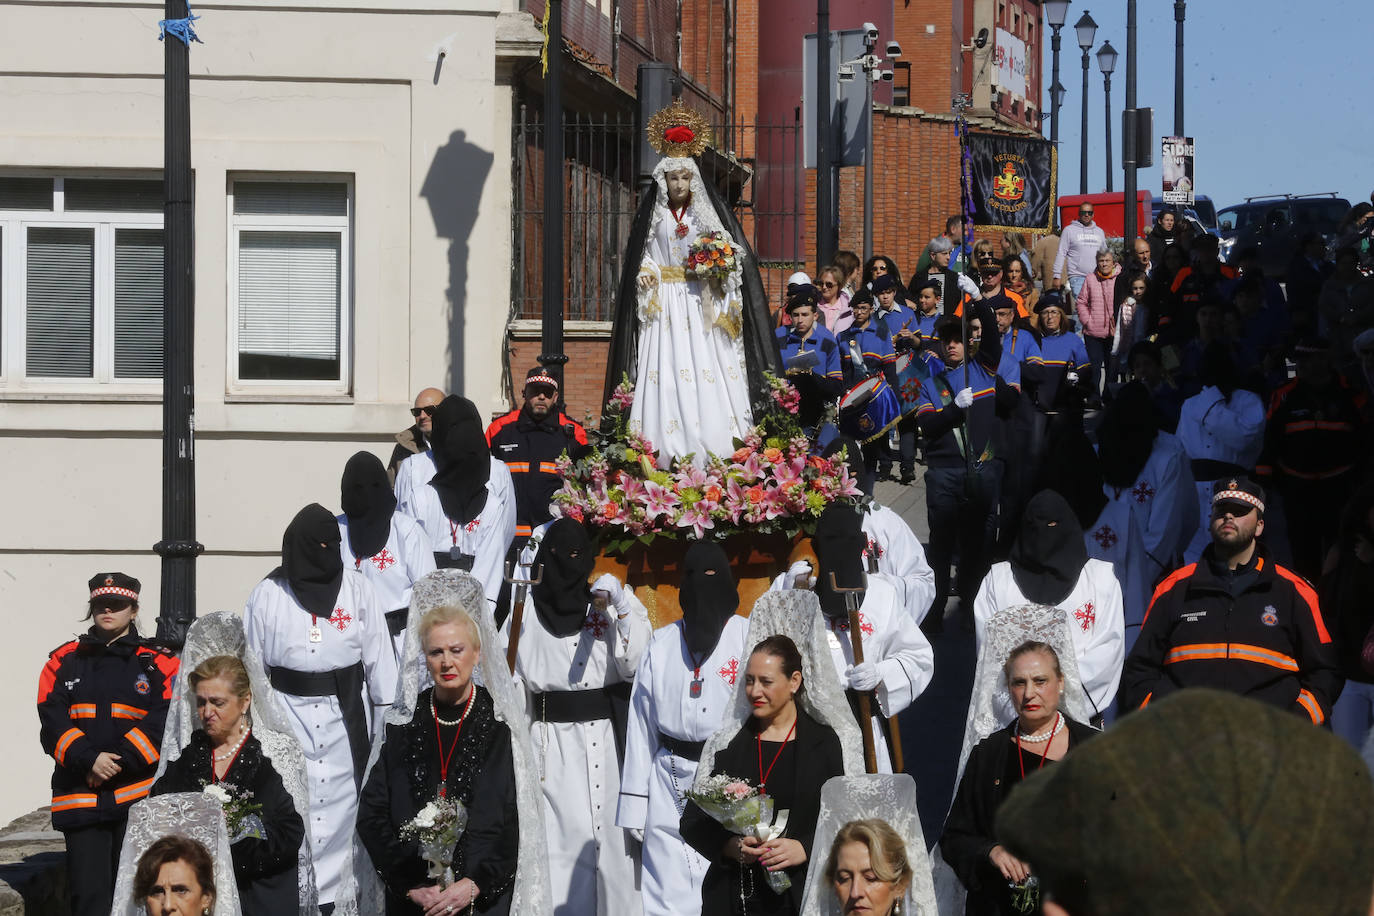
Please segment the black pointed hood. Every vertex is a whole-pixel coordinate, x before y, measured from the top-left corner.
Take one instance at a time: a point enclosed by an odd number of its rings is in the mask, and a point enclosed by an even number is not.
[[[694,657],[704,658],[714,651],[725,626],[738,609],[739,599],[737,588],[726,553],[717,542],[693,541],[688,547],[683,560],[680,591],[684,636],[689,651]]]
[[[303,608],[312,614],[326,618],[333,613],[341,585],[344,569],[340,549],[341,535],[334,515],[316,502],[299,511],[285,531],[282,544],[282,565],[271,573],[269,577],[284,579]]]
[[[1106,410],[1098,432],[1099,446],[1098,450],[1104,482],[1120,490],[1133,486],[1147,463],[1159,431],[1158,418],[1152,398],[1144,385],[1137,381],[1123,386]]]
[[[556,520],[546,529],[535,557],[532,577],[542,577],[531,589],[535,610],[546,629],[558,637],[571,636],[583,626],[590,597],[589,578],[593,570],[596,555],[585,525],[571,518],[563,517]]]
[[[836,503],[826,508],[818,520],[812,542],[819,562],[816,591],[823,611],[829,617],[841,617],[847,614],[844,593],[832,589],[831,577],[834,576],[835,584],[842,588],[859,588],[865,586],[864,553],[868,541],[861,527],[860,510],[850,504]]]
[[[396,505],[396,499],[389,482],[385,468],[379,458],[370,452],[361,451],[354,454],[347,462],[341,479],[341,507],[348,521],[348,536],[350,548],[355,557],[366,558],[374,556],[384,548],[390,535],[391,521]]]
[[[491,456],[479,412],[470,400],[451,394],[438,405],[432,417],[430,440],[437,471],[430,484],[438,492],[446,517],[466,525],[480,514],[486,503]]]
[[[1073,510],[1063,496],[1052,490],[1043,490],[1031,499],[1023,512],[1019,535],[1010,552],[1009,560],[1015,583],[1028,600],[1041,604],[1055,605],[1067,598],[1075,586],[1088,558],[1083,532]]]

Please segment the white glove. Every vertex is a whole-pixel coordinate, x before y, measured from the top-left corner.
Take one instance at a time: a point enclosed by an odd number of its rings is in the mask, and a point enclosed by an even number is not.
[[[968,409],[972,404],[974,400],[972,389],[967,387],[960,390],[954,397],[954,404],[962,409]]]
[[[960,290],[972,299],[977,300],[982,298],[981,290],[978,284],[970,277],[961,273],[957,275],[957,283]]]
[[[874,662],[866,661],[857,665],[849,666],[845,673],[848,687],[860,692],[870,691],[879,685],[881,680]]]
[[[811,564],[805,560],[800,560],[790,565],[784,580],[784,589],[809,589],[814,583]]]
[[[644,841],[644,830],[640,828],[627,828],[630,835],[634,840],[642,845]]]
[[[621,582],[613,575],[609,573],[604,573],[593,583],[592,590],[594,598],[599,595],[610,605],[620,606],[624,599],[624,593]]]
[[[1076,371],[1072,371],[1067,372],[1066,377],[1067,382],[1071,385],[1075,385],[1079,383],[1080,377]]]

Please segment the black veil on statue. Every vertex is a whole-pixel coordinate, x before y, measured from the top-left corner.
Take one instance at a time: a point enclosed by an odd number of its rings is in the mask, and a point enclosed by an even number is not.
[[[722,225],[745,255],[742,261],[742,338],[750,398],[755,402],[767,396],[768,387],[762,373],[767,370],[780,377],[783,373],[769,318],[768,301],[758,269],[757,256],[745,237],[741,226],[719,192],[703,175],[703,184],[713,209]],[[640,336],[637,303],[637,281],[658,195],[662,192],[657,182],[651,182],[637,209],[628,243],[616,301],[603,401],[608,400],[624,374],[637,384],[637,347]]]

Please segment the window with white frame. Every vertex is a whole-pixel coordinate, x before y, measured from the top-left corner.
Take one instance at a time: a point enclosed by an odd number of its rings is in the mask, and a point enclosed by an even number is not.
[[[337,179],[259,178],[236,178],[230,181],[230,229],[231,371],[234,384],[243,387],[316,387],[324,391],[348,390],[350,343],[351,184]]]
[[[8,385],[54,387],[128,383],[135,386],[161,380],[163,361],[162,323],[163,193],[160,178],[103,178],[72,176],[0,176],[0,374]]]

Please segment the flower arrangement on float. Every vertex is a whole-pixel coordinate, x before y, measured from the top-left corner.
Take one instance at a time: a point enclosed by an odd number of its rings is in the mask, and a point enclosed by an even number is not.
[[[797,420],[800,398],[794,386],[767,372],[768,397],[753,408],[757,422],[729,456],[709,455],[705,463],[695,464],[690,456],[675,460],[666,469],[659,467],[659,455],[653,444],[627,424],[635,392],[625,377],[605,405],[603,428],[588,453],[575,460],[565,452],[556,465],[564,483],[553,499],[563,514],[585,522],[610,554],[622,553],[636,543],[651,544],[656,538],[724,538],[736,533],[810,535],[822,511],[834,501],[857,500],[862,494],[841,456],[826,458],[811,454],[811,444]]]

